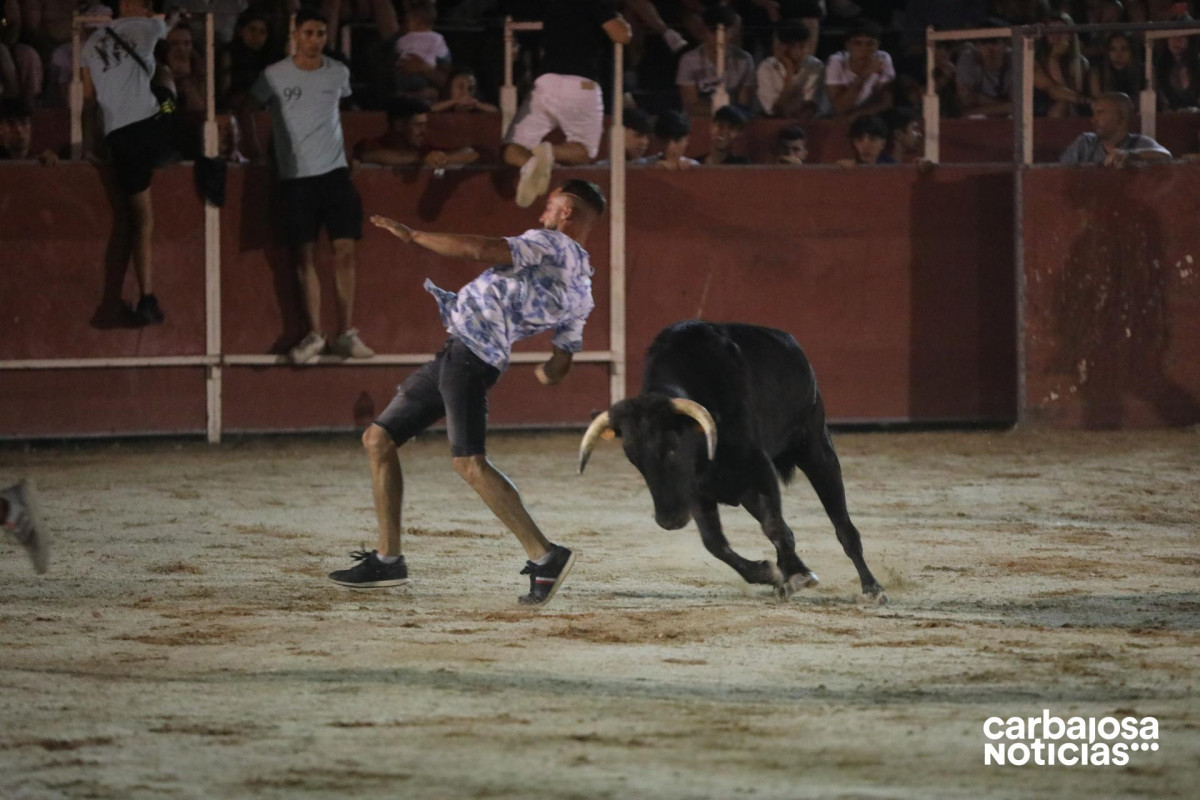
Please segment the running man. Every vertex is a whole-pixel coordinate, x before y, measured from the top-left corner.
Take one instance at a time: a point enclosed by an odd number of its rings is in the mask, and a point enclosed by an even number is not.
[[[46,572],[48,564],[49,548],[49,534],[41,522],[36,492],[32,481],[24,480],[0,491],[0,526],[20,544],[26,549],[38,574]]]
[[[538,228],[515,237],[499,238],[417,231],[379,215],[369,220],[406,243],[419,245],[440,255],[495,264],[455,294],[425,281],[425,289],[435,296],[449,338],[436,358],[411,374],[399,387],[395,398],[362,435],[372,474],[372,487],[379,530],[378,549],[355,553],[356,566],[329,574],[339,584],[357,588],[393,587],[407,582],[407,568],[401,550],[401,508],[404,486],[397,448],[445,416],[455,471],[475,490],[501,522],[515,534],[529,559],[521,573],[530,575],[530,592],[518,598],[523,605],[539,605],[551,599],[572,567],[576,556],[570,549],[549,542],[528,513],[515,486],[486,457],[487,393],[509,363],[513,343],[545,331],[554,331],[552,356],[535,370],[541,384],[554,386],[568,374],[574,353],[581,351],[583,326],[594,306],[591,277],[593,272],[585,246],[590,233],[605,211],[606,199],[596,185],[578,178],[565,181],[550,194]]]

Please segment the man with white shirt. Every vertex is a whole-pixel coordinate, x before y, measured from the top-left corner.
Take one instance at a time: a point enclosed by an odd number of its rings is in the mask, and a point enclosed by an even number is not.
[[[825,65],[817,58],[808,54],[811,32],[805,24],[798,20],[785,20],[776,26],[774,37],[774,55],[763,60],[757,71],[757,98],[763,113],[768,116],[801,119],[829,116],[832,111],[825,82]]]
[[[893,104],[892,85],[897,76],[890,54],[879,50],[881,31],[877,23],[864,19],[851,27],[846,37],[846,49],[830,56],[826,72],[826,82],[835,115],[855,117],[878,113]]]
[[[322,353],[327,345],[320,318],[321,288],[315,265],[315,246],[322,227],[326,229],[334,254],[338,320],[337,335],[329,348],[340,357],[367,358],[374,355],[351,326],[356,274],[356,243],[362,236],[362,204],[348,170],[339,109],[340,101],[351,94],[349,69],[342,63],[322,55],[327,42],[327,22],[319,12],[304,8],[295,16],[295,54],[267,67],[250,89],[251,101],[268,105],[272,113],[272,127],[286,244],[297,250],[302,301],[310,331],[289,353],[293,364],[304,364]],[[246,115],[243,130],[253,131],[250,99],[241,111]],[[259,153],[258,137],[250,135],[250,156]]]
[[[603,215],[606,200],[597,186],[581,179],[569,179],[552,192],[540,220],[542,227],[515,237],[499,238],[419,231],[378,215],[370,220],[407,244],[415,244],[440,255],[495,264],[454,294],[425,281],[425,287],[434,297],[450,337],[436,358],[405,378],[392,402],[366,430],[362,441],[368,454],[379,533],[377,550],[355,552],[356,566],[329,574],[332,581],[355,588],[380,588],[407,583],[407,565],[401,553],[401,504],[404,484],[397,449],[444,416],[455,469],[521,543],[529,560],[521,574],[530,575],[530,592],[519,599],[522,604],[539,605],[550,600],[573,565],[575,555],[570,549],[549,542],[530,516],[515,487],[486,457],[487,392],[509,365],[513,343],[546,331],[554,331],[552,356],[534,372],[541,384],[554,385],[567,376],[574,354],[581,350],[584,325],[594,306],[591,277],[594,271],[584,248],[591,231]]]
[[[98,104],[117,187],[128,203],[132,258],[141,295],[133,314],[139,325],[161,324],[165,319],[152,286],[153,273],[152,264],[153,209],[150,188],[154,169],[172,158],[172,150],[160,118],[160,103],[152,91],[151,82],[155,72],[154,47],[177,21],[153,15],[150,0],[121,0],[118,19],[94,32],[81,48],[81,71],[86,109],[85,118],[91,118]]]
[[[704,37],[700,45],[684,53],[679,62],[676,79],[684,112],[694,116],[709,116],[712,112],[712,99],[718,87],[724,85],[730,102],[747,110],[752,108],[754,101],[755,65],[750,54],[728,43],[731,31],[740,23],[737,15],[729,6],[713,6],[705,10],[703,17]],[[726,36],[723,76],[717,74],[717,30],[723,26]]]

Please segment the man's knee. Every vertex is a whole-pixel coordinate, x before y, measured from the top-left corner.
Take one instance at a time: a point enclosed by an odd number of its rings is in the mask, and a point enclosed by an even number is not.
[[[371,424],[365,430],[362,437],[362,443],[369,458],[376,461],[388,458],[396,453],[397,447],[386,430],[379,425]]]
[[[487,466],[487,460],[485,455],[473,455],[452,458],[453,466],[457,474],[469,484],[474,485],[480,480]]]

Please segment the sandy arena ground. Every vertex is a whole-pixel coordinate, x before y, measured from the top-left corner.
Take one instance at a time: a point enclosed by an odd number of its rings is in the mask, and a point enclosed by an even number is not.
[[[889,592],[885,608],[857,604],[858,581],[804,479],[785,491],[785,507],[804,559],[824,581],[783,603],[706,554],[693,527],[670,533],[655,528],[646,487],[614,444],[597,451],[584,480],[573,474],[578,434],[493,434],[490,449],[552,538],[577,548],[581,559],[558,597],[540,613],[520,608],[522,551],[450,469],[443,436],[433,435],[406,447],[408,587],[370,592],[342,589],[323,578],[375,535],[366,468],[354,437],[255,440],[210,447],[202,443],[99,444],[0,450],[0,480],[35,477],[57,538],[51,571],[40,579],[8,539],[0,547],[0,792],[2,798],[517,798],[1195,798],[1200,780],[1200,479],[1200,431],[1109,434],[1005,433],[846,434],[837,437],[852,513],[864,537],[868,562]],[[1157,716],[1159,751],[1132,753],[1127,767],[984,767],[982,724],[989,716],[1040,715],[1044,707],[1057,716]],[[734,546],[749,557],[768,557],[770,546],[744,511],[723,514]]]

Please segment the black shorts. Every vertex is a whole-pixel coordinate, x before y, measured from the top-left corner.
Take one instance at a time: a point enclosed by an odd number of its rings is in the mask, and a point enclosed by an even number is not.
[[[112,131],[106,137],[118,186],[125,195],[139,194],[150,187],[153,170],[171,160],[174,154],[163,121],[157,115]]]
[[[351,179],[347,168],[341,168],[318,176],[281,180],[279,186],[284,242],[293,247],[317,241],[322,224],[326,228],[330,240],[345,239],[358,240],[362,238],[363,209],[360,197]]]
[[[486,454],[487,392],[499,377],[501,371],[479,358],[459,339],[451,337],[432,361],[419,368],[401,383],[394,398],[374,422],[386,430],[395,444],[400,446],[444,416],[447,421],[447,430],[453,457],[460,457]]]

